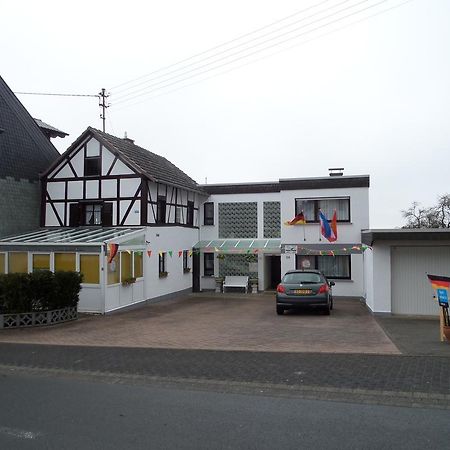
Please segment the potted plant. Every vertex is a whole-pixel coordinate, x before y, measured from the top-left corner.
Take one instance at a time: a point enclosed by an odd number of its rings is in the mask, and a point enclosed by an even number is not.
[[[224,280],[224,278],[222,277],[215,277],[215,291],[216,293],[220,293],[222,292],[222,288]]]
[[[122,285],[126,287],[131,285],[136,282],[136,278],[132,277],[130,277],[123,280],[122,281]]]
[[[217,259],[222,260],[226,259],[225,258],[225,254],[218,254],[217,257]]]
[[[166,271],[162,272],[159,272],[159,278],[166,278],[168,276],[168,272]]]
[[[189,268],[184,268],[183,271],[184,274],[192,272],[191,271],[191,269]]]
[[[258,291],[258,278],[252,277],[254,278],[250,278],[250,283],[252,291],[252,294],[256,294]]]

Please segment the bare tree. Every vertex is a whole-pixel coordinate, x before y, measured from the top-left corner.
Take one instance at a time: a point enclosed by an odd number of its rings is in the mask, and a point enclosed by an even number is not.
[[[402,210],[402,214],[407,223],[402,228],[450,228],[450,194],[445,194],[438,197],[438,201],[436,205],[429,207],[421,207],[419,202],[413,202],[411,206],[406,210]]]

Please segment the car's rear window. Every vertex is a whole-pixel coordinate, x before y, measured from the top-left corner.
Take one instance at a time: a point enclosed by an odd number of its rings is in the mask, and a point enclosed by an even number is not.
[[[282,281],[282,282],[287,284],[308,283],[322,283],[323,281],[322,276],[316,273],[310,273],[306,272],[304,273],[290,273],[285,275]]]

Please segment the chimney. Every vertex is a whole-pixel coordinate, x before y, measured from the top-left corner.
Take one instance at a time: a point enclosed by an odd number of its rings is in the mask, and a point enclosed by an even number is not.
[[[343,176],[344,168],[329,168],[329,175],[333,177],[339,176]]]
[[[125,131],[123,140],[132,144],[134,144],[134,140],[133,140],[129,138],[128,139],[127,132]]]

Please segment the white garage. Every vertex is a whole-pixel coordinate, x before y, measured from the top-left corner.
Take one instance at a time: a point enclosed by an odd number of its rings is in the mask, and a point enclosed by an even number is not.
[[[362,232],[362,242],[372,246],[372,252],[366,252],[364,268],[365,272],[365,297],[368,307],[374,312],[404,315],[437,316],[439,312],[437,301],[433,297],[434,293],[426,275],[431,274],[450,276],[450,230],[442,229],[391,229],[389,230],[366,230]]]

